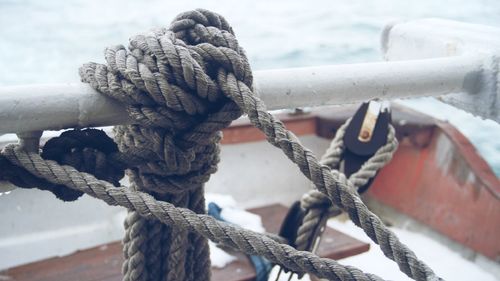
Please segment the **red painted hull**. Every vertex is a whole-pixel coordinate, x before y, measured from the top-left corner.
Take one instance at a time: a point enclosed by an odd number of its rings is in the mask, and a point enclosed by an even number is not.
[[[402,141],[399,148],[392,161],[381,171],[369,193],[373,198],[426,224],[452,239],[494,260],[498,260],[500,256],[500,183],[486,163],[478,154],[470,142],[459,132],[449,124],[436,123],[426,147],[418,147],[412,144],[407,139]]]
[[[399,106],[393,106],[393,119],[400,145],[392,161],[378,175],[368,195],[380,202],[412,217],[465,246],[494,260],[500,260],[500,182],[486,162],[479,155],[467,138],[451,125],[431,118],[421,113]],[[280,115],[279,117],[287,127],[298,135],[306,135],[315,134],[321,137],[331,139],[339,126],[353,114],[355,108],[318,110],[310,114],[299,116]],[[224,131],[223,143],[229,144],[265,140],[264,135],[245,121],[239,121]]]

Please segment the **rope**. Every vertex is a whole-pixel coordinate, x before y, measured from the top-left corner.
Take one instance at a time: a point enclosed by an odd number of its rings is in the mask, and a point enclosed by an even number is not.
[[[94,129],[88,129],[82,130],[76,129],[63,132],[60,136],[53,138],[46,142],[41,152],[41,156],[45,159],[54,160],[61,164],[73,166],[79,171],[90,173],[99,179],[110,181],[114,186],[119,186],[119,181],[124,175],[124,170],[126,166],[126,162],[138,161],[138,159],[133,159],[120,153],[114,141],[106,135],[103,131]],[[3,169],[0,172],[0,179],[9,181],[21,188],[36,188],[52,192],[56,197],[64,201],[73,201],[79,198],[84,193],[59,185],[55,185],[40,178],[35,177],[24,169],[14,166],[4,158],[0,156],[0,165]]]
[[[305,215],[297,232],[297,237],[295,243],[298,250],[304,250],[311,251],[315,240],[315,230],[324,226],[326,222],[326,218],[338,215],[342,212],[338,207],[331,203],[327,196],[316,189],[312,189],[301,197],[301,206],[305,211]],[[351,175],[348,180],[352,185],[355,191],[366,184],[375,176],[377,172],[391,160],[393,155],[397,148],[398,143],[395,134],[394,128],[390,125],[387,139],[387,143],[376,151],[376,153],[365,162],[359,170]],[[341,158],[345,148],[343,141],[346,129],[351,121],[347,120],[337,131],[326,152],[322,157],[320,161],[321,165],[326,165],[332,169],[339,169]],[[339,175],[344,175],[340,172]]]
[[[353,186],[342,174],[319,163],[314,153],[302,146],[295,135],[284,128],[283,124],[265,110],[265,106],[261,100],[253,94],[250,88],[245,87],[242,83],[237,83],[235,77],[229,74],[223,81],[238,84],[238,91],[227,93],[248,115],[253,125],[260,129],[266,135],[269,142],[282,150],[289,159],[296,164],[304,175],[312,181],[319,191],[327,195],[332,202],[348,213],[349,217],[357,226],[361,227],[372,240],[379,245],[381,249],[386,256],[397,263],[401,271],[414,280],[433,280],[437,278],[433,271],[410,250],[407,246],[400,242],[394,233],[388,229],[378,217],[369,210],[359,197]]]
[[[256,274],[255,281],[267,281],[272,267],[271,263],[265,259],[259,256],[253,255],[248,256],[255,270]],[[228,222],[221,216],[222,208],[215,203],[211,201],[208,205],[208,215],[213,216],[216,220]]]
[[[107,65],[92,63],[84,65],[80,71],[83,80],[101,92],[124,103],[137,124],[117,127],[115,133],[119,149],[125,154],[148,159],[146,163],[132,166],[127,172],[132,182],[132,189],[114,186],[91,175],[23,151],[11,146],[5,147],[1,154],[11,163],[23,168],[35,176],[55,184],[63,185],[101,199],[112,205],[122,205],[130,210],[124,246],[127,259],[123,269],[127,280],[150,280],[160,267],[161,277],[170,280],[209,280],[208,246],[204,237],[252,255],[260,255],[295,272],[306,272],[332,280],[381,280],[377,276],[365,273],[353,267],[341,265],[332,260],[319,258],[308,252],[298,251],[264,236],[220,222],[203,214],[203,184],[217,168],[220,135],[219,131],[244,112],[253,124],[265,134],[269,142],[282,150],[332,203],[347,212],[354,223],[362,228],[375,243],[379,244],[385,255],[396,262],[404,273],[415,280],[434,280],[438,279],[431,269],[416,257],[382,222],[379,218],[368,210],[357,194],[352,183],[340,173],[319,162],[313,153],[301,145],[297,138],[267,111],[263,102],[252,90],[252,75],[245,53],[239,46],[229,25],[221,16],[205,10],[197,10],[182,14],[175,19],[169,30],[159,29],[146,34],[132,37],[128,52],[122,45],[106,49],[105,54]],[[162,266],[154,265],[155,270],[146,270],[152,266],[144,257],[152,252],[155,257],[177,255],[181,262],[177,265],[169,257]],[[173,245],[174,236],[189,232],[195,233],[183,236]],[[152,231],[159,232],[154,238],[147,235]],[[164,245],[156,249],[158,238]],[[163,229],[159,222],[167,224]],[[173,120],[185,120],[178,123]]]
[[[326,278],[330,280],[382,280],[375,275],[364,273],[360,270],[353,267],[340,265],[336,261],[317,257],[309,252],[300,252],[288,245],[277,242],[267,236],[226,223],[218,221],[210,216],[196,213],[188,209],[176,207],[170,203],[158,200],[146,193],[132,190],[126,187],[116,187],[105,181],[99,180],[90,174],[79,172],[71,166],[62,166],[51,160],[42,159],[38,154],[25,152],[14,145],[7,145],[1,153],[13,164],[24,167],[31,173],[54,183],[63,185],[75,189],[102,200],[110,205],[119,205],[135,211],[141,216],[148,219],[155,219],[170,226],[174,225],[180,229],[198,233],[214,242],[233,248],[250,255],[260,255],[275,263],[280,264],[296,272],[307,272],[322,278]]]
[[[115,138],[122,153],[148,160],[129,167],[128,174],[135,190],[149,192],[158,199],[168,201],[179,207],[185,207],[204,214],[203,185],[215,171],[219,158],[219,131],[241,115],[240,109],[220,92],[220,86],[212,80],[218,68],[212,67],[229,62],[226,57],[237,56],[240,60],[226,66],[244,75],[243,79],[249,86],[253,82],[249,66],[226,21],[218,15],[201,10],[178,16],[172,24],[171,30],[160,29],[132,37],[127,51],[124,46],[116,46],[105,49],[106,65],[91,63],[85,65],[79,70],[83,81],[89,83],[100,92],[124,103],[136,124],[129,126],[119,126],[115,128]],[[159,222],[148,221],[131,211],[126,226],[126,237],[123,241],[126,259],[123,271],[126,280],[208,280],[210,275],[210,265],[207,242],[196,234],[190,235],[184,230],[160,227]],[[223,52],[213,46],[191,45],[192,35],[173,29],[193,23],[200,36],[213,36],[216,29],[221,37],[216,39],[225,47]],[[148,267],[162,272],[153,276],[147,276]],[[166,257],[165,265],[161,267],[156,266],[164,252]],[[196,272],[188,279],[187,262]],[[158,241],[165,236],[169,237],[159,246]],[[199,21],[204,25],[196,24],[193,19]],[[150,255],[156,261],[148,260]]]

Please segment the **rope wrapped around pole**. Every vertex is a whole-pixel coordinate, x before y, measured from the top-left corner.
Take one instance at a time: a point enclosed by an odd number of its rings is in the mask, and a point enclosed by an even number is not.
[[[263,236],[213,219],[204,214],[203,185],[215,171],[218,160],[220,130],[244,113],[248,115],[251,122],[267,136],[268,142],[281,149],[331,202],[348,213],[353,222],[364,230],[371,239],[380,246],[385,255],[396,262],[401,270],[414,280],[439,280],[435,273],[395,236],[376,215],[369,211],[357,194],[352,183],[340,173],[319,162],[315,155],[301,144],[295,135],[286,129],[282,123],[266,111],[265,104],[252,90],[252,73],[244,51],[239,45],[230,26],[222,16],[206,10],[196,10],[179,15],[168,29],[158,29],[131,38],[128,50],[121,46],[107,48],[105,52],[106,64],[87,63],[80,70],[82,79],[100,92],[125,104],[135,124],[115,127],[115,136],[121,153],[145,160],[128,166],[127,173],[132,182],[130,188],[116,187],[87,173],[41,158],[37,153],[29,153],[13,146],[5,147],[1,155],[11,163],[46,181],[81,191],[112,205],[122,205],[130,210],[125,224],[124,253],[126,260],[123,267],[125,280],[210,280],[210,268],[206,238],[253,255],[261,255],[296,272],[306,272],[331,280],[381,280],[377,276],[365,273],[353,267],[341,265],[332,260],[320,258],[308,252],[302,252]]]
[[[219,15],[201,10],[179,15],[168,29],[157,29],[131,38],[128,50],[123,46],[116,46],[105,49],[106,65],[93,63],[85,64],[80,70],[82,80],[100,92],[125,104],[135,124],[115,127],[115,138],[122,153],[144,158],[144,162],[128,168],[132,189],[151,193],[155,198],[170,202],[177,206],[191,209],[198,213],[205,213],[203,185],[216,170],[219,157],[220,130],[226,127],[242,113],[239,107],[224,95],[215,79],[221,68],[225,67],[230,71],[239,74],[239,78],[248,85],[252,85],[252,76],[245,54],[238,44],[228,23]],[[209,280],[210,266],[207,241],[197,234],[174,227],[167,227],[158,222],[145,219],[132,210],[125,221],[126,233],[123,241],[125,260],[123,271],[126,281],[143,280]],[[213,40],[211,44],[202,42],[208,39]]]

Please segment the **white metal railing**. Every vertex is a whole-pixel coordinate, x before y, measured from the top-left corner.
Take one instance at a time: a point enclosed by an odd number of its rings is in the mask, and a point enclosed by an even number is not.
[[[380,62],[259,71],[255,71],[255,89],[271,110],[275,109],[353,103],[378,98],[385,100],[410,97],[435,96],[446,102],[479,116],[500,122],[500,83],[499,79],[500,35],[500,28],[434,19],[425,19],[388,25],[382,34],[382,48],[386,62]],[[100,94],[84,83],[33,85],[4,87],[0,88],[0,134],[16,133],[30,143],[29,139],[36,139],[39,131],[78,127],[113,125],[127,123],[129,120],[123,107],[117,102]]]
[[[463,56],[414,61],[378,62],[372,63],[255,71],[255,89],[270,109],[280,109],[298,107],[353,103],[376,98],[390,99],[406,97],[438,96],[452,92],[464,92],[475,94],[472,86],[479,77],[483,61],[474,56]],[[129,119],[123,107],[118,103],[92,89],[88,84],[80,83],[65,84],[18,86],[0,88],[0,133],[22,132],[73,127],[102,126],[126,123]]]
[[[386,99],[427,96],[436,96],[446,102],[479,116],[500,122],[499,58],[500,52],[500,28],[433,19],[426,19],[395,24],[387,26],[382,35],[382,48],[387,62],[381,62],[273,70],[255,71],[255,90],[271,109],[353,103],[375,98]],[[53,130],[75,127],[115,125],[128,122],[128,118],[123,107],[118,103],[98,93],[87,84],[79,83],[65,84],[37,85],[5,87],[0,88],[0,134]]]

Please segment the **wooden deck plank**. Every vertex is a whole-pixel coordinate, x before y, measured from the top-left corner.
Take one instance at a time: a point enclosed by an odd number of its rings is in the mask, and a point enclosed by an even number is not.
[[[56,257],[16,267],[0,272],[0,280],[21,281],[50,281],[54,280],[65,281],[118,281],[122,280],[121,267],[123,259],[121,251],[121,242],[114,242],[89,249],[78,251],[70,255],[62,257]],[[319,256],[339,259],[365,252],[369,249],[369,245],[328,227],[325,232],[318,251]],[[212,268],[212,280],[225,281],[235,281],[252,280],[256,277],[253,268],[248,259],[243,254],[235,254],[239,258],[222,269]],[[261,216],[265,227],[268,232],[277,233],[288,208],[281,205],[276,204],[249,210]]]

